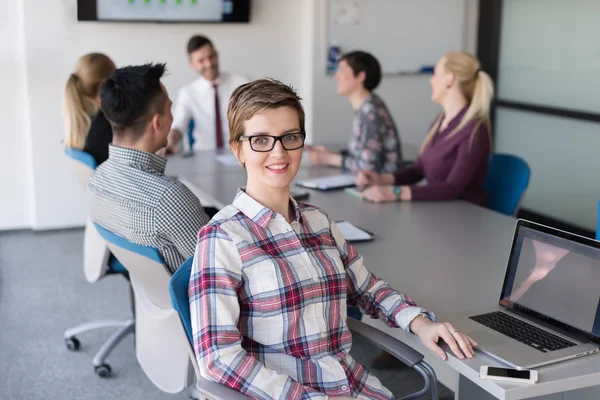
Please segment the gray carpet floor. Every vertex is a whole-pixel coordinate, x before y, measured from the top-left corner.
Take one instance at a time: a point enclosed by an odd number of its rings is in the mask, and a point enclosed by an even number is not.
[[[114,375],[107,379],[100,378],[94,373],[91,358],[112,330],[101,330],[80,335],[81,349],[77,353],[66,350],[63,338],[64,330],[83,322],[98,319],[117,319],[130,317],[128,284],[121,276],[109,276],[92,285],[85,281],[81,267],[83,230],[71,230],[40,232],[25,231],[0,233],[0,400],[56,399],[119,400],[187,399],[189,391],[174,395],[163,393],[154,387],[138,366],[133,349],[133,337],[129,337],[121,343],[108,359]],[[379,350],[359,338],[355,338],[352,355],[368,366],[397,397],[418,389],[422,383],[417,373],[397,363],[384,366],[371,365]],[[440,385],[440,399],[454,399],[453,393]]]

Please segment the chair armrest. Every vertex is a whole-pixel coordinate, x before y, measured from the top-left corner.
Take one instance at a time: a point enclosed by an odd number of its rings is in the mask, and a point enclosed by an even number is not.
[[[376,346],[386,351],[405,364],[412,368],[424,359],[424,356],[420,353],[404,343],[381,331],[369,325],[352,318],[347,318],[347,325],[352,332],[360,335]]]
[[[204,379],[200,379],[197,383],[197,388],[201,393],[207,397],[212,400],[247,400],[251,398],[245,395],[240,392],[226,386],[222,384]]]

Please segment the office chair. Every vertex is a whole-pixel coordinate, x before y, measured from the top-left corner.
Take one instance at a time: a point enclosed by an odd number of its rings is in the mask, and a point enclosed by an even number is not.
[[[122,320],[106,320],[92,321],[67,329],[64,333],[65,343],[69,351],[77,351],[80,347],[80,342],[77,335],[94,330],[109,328],[119,328],[102,345],[93,358],[92,364],[97,375],[103,378],[109,377],[112,373],[112,369],[106,360],[114,348],[129,334],[134,332],[135,328],[135,322],[133,318]],[[112,258],[103,242],[102,244],[106,251],[103,263],[97,263],[100,268],[96,268],[99,271],[104,268],[106,274],[122,274],[126,276],[127,272],[123,267],[113,256]],[[105,264],[106,268],[100,266]]]
[[[171,306],[168,287],[171,276],[158,249],[135,244],[111,232],[97,224],[93,225],[106,242],[109,249],[128,270],[134,293],[135,309],[135,325],[136,357],[143,371],[153,384],[161,390],[168,393],[178,393],[191,385],[195,380],[189,347],[177,313]]]
[[[598,221],[596,224],[596,240],[600,240],[600,201],[598,201],[598,214],[597,219],[598,217]]]
[[[96,373],[103,378],[110,376],[112,370],[106,359],[112,351],[126,336],[134,331],[134,318],[122,320],[105,320],[88,322],[69,329],[64,332],[65,344],[70,351],[77,351],[80,347],[80,342],[77,335],[94,330],[108,328],[119,328],[104,343],[93,358],[92,364]],[[83,267],[86,280],[91,283],[95,282],[103,276],[109,274],[121,274],[127,278],[127,271],[110,253],[104,241],[88,218],[84,232],[84,258]],[[92,174],[97,165],[93,157],[89,154],[80,150],[65,147],[64,152],[70,159],[78,180],[85,191]]]
[[[173,275],[169,283],[169,288],[173,308],[178,311],[182,330],[187,336],[187,345],[194,368],[198,382],[197,387],[202,394],[210,399],[219,400],[236,400],[249,399],[249,397],[224,385],[206,380],[199,375],[199,368],[193,350],[193,338],[189,303],[188,290],[193,257],[189,257]],[[386,351],[405,364],[419,372],[425,381],[424,388],[417,392],[401,398],[400,400],[416,399],[430,392],[433,400],[438,400],[437,378],[434,371],[424,360],[424,356],[404,343],[371,326],[352,318],[347,318],[347,324],[352,333],[360,335],[376,346]]]
[[[521,158],[513,155],[505,154],[494,154],[489,166],[484,187],[488,197],[488,207],[494,210],[507,215],[514,216],[516,213],[523,195],[527,189],[531,173],[528,164]]]
[[[71,161],[72,166],[75,172],[77,178],[82,188],[86,190],[90,179],[93,172],[96,168],[97,164],[93,156],[86,152],[73,148],[65,147],[64,150],[65,155],[67,155]]]

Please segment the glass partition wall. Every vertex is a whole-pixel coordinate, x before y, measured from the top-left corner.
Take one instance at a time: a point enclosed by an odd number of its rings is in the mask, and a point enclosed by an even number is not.
[[[492,75],[496,84],[496,98],[493,110],[494,152],[515,154],[526,160],[532,171],[531,181],[522,203],[523,214],[529,218],[588,235],[595,233],[597,220],[597,204],[600,199],[600,49],[598,45],[600,36],[600,0],[480,0],[480,13],[478,53],[484,69]]]

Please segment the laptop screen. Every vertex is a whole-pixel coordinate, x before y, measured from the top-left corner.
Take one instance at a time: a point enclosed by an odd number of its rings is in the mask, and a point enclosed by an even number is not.
[[[600,243],[582,237],[524,221],[519,221],[511,252],[508,269],[502,293],[501,304],[529,313],[565,328],[571,327],[597,338],[600,337]]]

